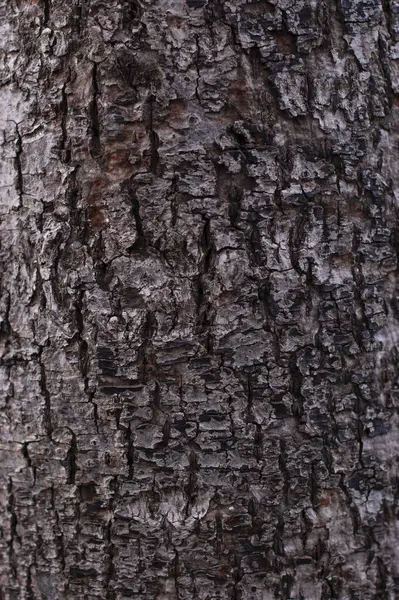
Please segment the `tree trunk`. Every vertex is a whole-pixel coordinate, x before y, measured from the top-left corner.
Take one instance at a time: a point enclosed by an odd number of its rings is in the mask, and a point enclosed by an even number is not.
[[[399,598],[398,458],[399,226],[399,11],[395,0],[226,0],[2,0],[1,19],[1,310],[1,536],[0,597],[4,600],[126,600],[358,600]]]

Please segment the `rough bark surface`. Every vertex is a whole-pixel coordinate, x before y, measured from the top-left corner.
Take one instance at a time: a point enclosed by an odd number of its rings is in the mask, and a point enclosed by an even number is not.
[[[139,600],[394,600],[399,598],[398,458],[399,226],[399,5],[393,0],[278,0],[256,2],[209,0],[3,0],[0,11],[1,79],[0,95],[1,167],[1,476],[0,597],[5,600],[74,599]]]

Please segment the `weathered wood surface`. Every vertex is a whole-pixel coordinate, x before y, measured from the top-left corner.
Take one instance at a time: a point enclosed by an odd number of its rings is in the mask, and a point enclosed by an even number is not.
[[[276,0],[255,2],[203,0],[77,0],[2,0],[0,21],[1,283],[1,598],[5,600],[74,599],[139,600],[394,600],[399,598],[398,472],[399,204],[399,5],[393,0]]]

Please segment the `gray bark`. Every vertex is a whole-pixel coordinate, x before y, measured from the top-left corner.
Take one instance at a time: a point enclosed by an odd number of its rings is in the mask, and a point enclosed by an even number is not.
[[[278,0],[253,2],[206,0],[1,0],[1,216],[1,378],[0,595],[1,599],[210,600],[397,600],[399,596],[398,469],[399,214],[399,10],[395,0]]]

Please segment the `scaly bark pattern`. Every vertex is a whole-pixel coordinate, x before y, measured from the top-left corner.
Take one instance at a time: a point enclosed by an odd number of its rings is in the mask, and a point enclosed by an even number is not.
[[[0,595],[3,600],[126,600],[395,600],[399,599],[398,471],[399,211],[399,9],[396,0],[73,0],[2,0],[0,10],[1,81],[0,98],[1,390]]]

